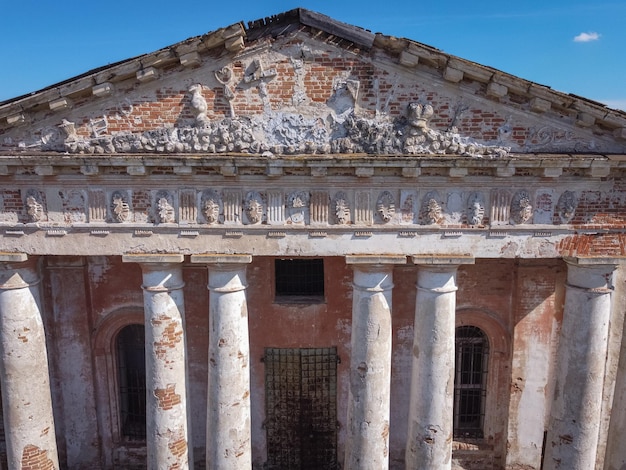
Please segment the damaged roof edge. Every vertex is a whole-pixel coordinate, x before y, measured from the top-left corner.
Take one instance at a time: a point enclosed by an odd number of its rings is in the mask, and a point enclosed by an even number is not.
[[[469,77],[482,82],[501,82],[509,87],[519,88],[522,93],[553,102],[563,108],[574,108],[581,112],[591,113],[595,118],[610,121],[611,127],[624,128],[622,121],[626,120],[626,111],[617,110],[587,98],[554,90],[548,86],[535,83],[488,66],[476,63],[444,52],[431,46],[406,38],[397,38],[379,33],[373,33],[363,28],[338,21],[323,14],[302,8],[297,8],[279,14],[248,22],[247,28],[242,21],[199,36],[192,37],[161,49],[91,70],[82,74],[33,92],[0,102],[0,119],[25,111],[53,98],[57,99],[101,84],[122,77],[128,78],[146,67],[156,67],[182,59],[185,54],[195,51],[199,52],[224,45],[229,51],[238,51],[237,46],[243,47],[243,40],[253,41],[264,36],[281,36],[299,25],[307,26],[345,40],[365,50],[380,47],[393,56],[400,56],[400,63],[413,67],[418,62],[437,68],[444,74],[446,67],[457,68]]]

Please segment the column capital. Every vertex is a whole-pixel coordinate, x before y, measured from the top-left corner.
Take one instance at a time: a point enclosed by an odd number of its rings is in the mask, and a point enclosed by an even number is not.
[[[214,265],[221,264],[248,264],[252,262],[252,255],[248,254],[197,254],[191,256],[191,263],[204,264],[210,264]]]
[[[407,261],[406,256],[400,255],[370,255],[367,254],[363,255],[345,255],[346,264],[351,265],[385,265],[406,264]]]
[[[155,264],[171,264],[182,263],[184,260],[184,254],[125,254],[121,256],[124,263]]]
[[[39,261],[38,256],[30,257],[24,253],[0,253],[0,290],[9,290],[27,288],[37,285],[41,280],[38,267]]]
[[[563,258],[567,265],[567,288],[581,289],[590,293],[598,295],[608,294],[613,291],[612,278],[612,273],[625,258],[609,257],[565,257]]]
[[[475,264],[475,259],[472,255],[454,254],[445,255],[425,254],[411,256],[412,262],[416,265],[456,265]]]

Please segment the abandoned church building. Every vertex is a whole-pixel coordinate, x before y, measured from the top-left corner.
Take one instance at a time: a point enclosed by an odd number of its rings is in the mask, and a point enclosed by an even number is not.
[[[54,469],[385,470],[624,470],[626,466],[626,341],[623,337],[626,291],[626,113],[477,64],[414,41],[367,31],[302,8],[261,20],[232,25],[151,53],[97,69],[42,90],[0,103],[0,386],[2,393],[1,466],[7,469]]]

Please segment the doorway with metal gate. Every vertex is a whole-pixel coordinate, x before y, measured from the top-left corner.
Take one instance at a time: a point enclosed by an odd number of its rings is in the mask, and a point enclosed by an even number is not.
[[[337,470],[337,365],[338,359],[335,346],[327,348],[302,348],[296,349],[274,348],[266,348],[264,357],[265,371],[267,458],[265,469],[270,470]]]

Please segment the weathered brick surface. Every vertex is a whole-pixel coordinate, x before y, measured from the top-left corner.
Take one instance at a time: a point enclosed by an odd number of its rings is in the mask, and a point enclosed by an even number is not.
[[[23,450],[21,462],[21,470],[55,470],[54,462],[47,457],[48,451],[39,448],[33,445],[27,445]]]
[[[157,388],[154,392],[158,402],[159,407],[164,410],[170,410],[175,406],[180,404],[182,400],[180,394],[176,393],[176,384],[169,384],[165,389]]]

